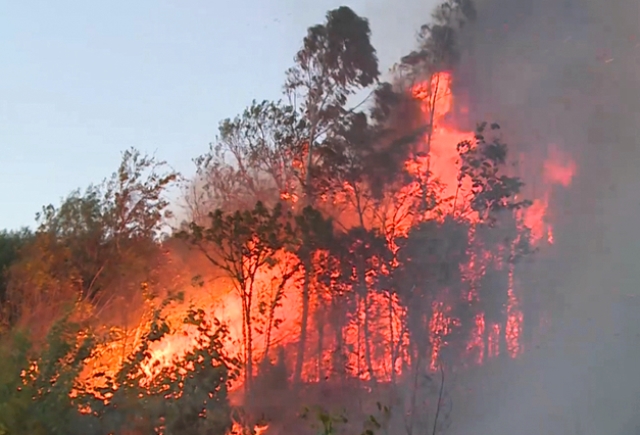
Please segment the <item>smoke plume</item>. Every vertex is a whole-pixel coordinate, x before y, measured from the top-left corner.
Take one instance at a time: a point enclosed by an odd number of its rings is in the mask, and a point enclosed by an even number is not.
[[[493,434],[565,433],[596,434],[636,433],[640,425],[638,414],[640,383],[632,362],[638,358],[638,330],[640,269],[636,266],[640,253],[640,237],[633,222],[640,211],[639,175],[640,149],[637,144],[640,131],[640,4],[635,0],[608,2],[595,0],[477,0],[478,19],[464,29],[462,37],[463,55],[455,80],[457,98],[467,101],[470,123],[480,120],[496,121],[505,127],[517,152],[522,152],[531,176],[551,149],[570,154],[577,164],[576,179],[566,191],[558,190],[550,205],[557,229],[555,262],[540,262],[527,287],[555,285],[566,304],[561,321],[550,337],[529,353],[514,374],[503,373],[491,381],[503,383],[493,398],[479,396],[478,401],[494,402],[495,413],[483,415],[473,421],[453,419],[458,433]],[[523,177],[535,189],[536,177]]]

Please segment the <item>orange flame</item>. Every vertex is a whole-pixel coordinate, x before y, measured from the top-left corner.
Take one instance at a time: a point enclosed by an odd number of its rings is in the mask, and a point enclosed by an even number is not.
[[[430,133],[425,136],[420,150],[406,161],[406,169],[419,180],[404,187],[390,199],[396,204],[397,211],[384,213],[383,223],[390,245],[394,247],[394,238],[407,234],[416,219],[409,212],[424,194],[422,185],[437,186],[444,200],[437,210],[428,211],[432,217],[455,214],[474,223],[478,217],[468,213],[470,185],[468,180],[459,183],[460,161],[456,146],[461,141],[473,139],[473,133],[458,130],[452,123],[454,99],[451,89],[452,76],[447,73],[442,73],[411,88],[412,96],[419,101],[424,123],[432,125]],[[346,352],[346,370],[351,376],[367,379],[371,376],[366,368],[368,364],[373,365],[373,375],[379,380],[390,380],[394,374],[400,374],[404,365],[409,361],[408,348],[408,335],[404,323],[406,311],[396,297],[388,292],[380,291],[371,293],[357,301],[356,315],[346,323],[342,331],[344,342],[340,352]],[[548,156],[543,165],[543,192],[521,216],[522,223],[531,230],[534,242],[538,243],[546,237],[547,243],[553,243],[553,229],[547,218],[550,199],[554,186],[570,186],[576,171],[576,164],[556,147],[549,145]],[[272,313],[281,320],[268,338],[263,331],[254,337],[255,364],[269,356],[267,352],[279,345],[290,349],[299,341],[301,316],[301,281],[299,275],[286,286],[281,303]],[[228,351],[235,355],[242,346],[242,330],[243,320],[241,300],[231,284],[218,282],[204,289],[212,294],[198,302],[199,306],[209,306],[208,314],[221,320],[229,325],[231,338]],[[143,368],[150,377],[162,367],[166,367],[194,346],[195,338],[187,327],[156,344],[151,350],[152,356]],[[466,351],[478,355],[478,362],[497,355],[501,325],[487,323],[483,314],[475,316],[475,329]],[[509,272],[509,284],[506,327],[507,351],[512,358],[521,353],[520,338],[523,318],[513,280],[513,268]],[[442,339],[457,321],[448,306],[439,302],[434,305],[430,325],[431,343],[430,367],[434,369],[443,344]],[[305,361],[304,376],[306,380],[316,380],[322,376],[323,370],[335,356],[337,343],[325,344],[332,339],[325,336],[325,328],[319,320],[307,341],[317,341],[323,352],[315,360]],[[259,272],[257,293],[272,297],[274,276],[280,272],[276,269]],[[464,269],[476,274],[489,259],[475,258]],[[363,349],[365,338],[362,325],[368,323],[372,348],[368,356]],[[291,265],[296,260],[284,252],[279,254],[283,265]],[[315,295],[312,305],[316,309],[331,302],[323,301],[321,295]],[[288,191],[281,197],[294,203],[299,199],[295,193]],[[349,195],[350,186],[346,186],[344,196]],[[316,313],[310,312],[310,325]],[[484,337],[488,337],[488,345],[484,345]]]

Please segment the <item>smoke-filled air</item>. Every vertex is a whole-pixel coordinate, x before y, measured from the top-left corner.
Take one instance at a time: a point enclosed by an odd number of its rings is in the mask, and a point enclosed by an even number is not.
[[[535,435],[640,434],[640,289],[640,238],[634,221],[640,212],[640,149],[636,146],[640,131],[640,5],[634,0],[445,0],[427,16],[421,29],[403,28],[416,36],[415,47],[391,67],[379,64],[368,19],[346,6],[329,11],[310,26],[282,79],[282,97],[276,101],[255,100],[245,111],[221,122],[217,137],[195,157],[192,174],[176,174],[167,163],[136,149],[126,150],[112,177],[71,193],[61,203],[43,207],[34,230],[0,233],[0,435],[210,434],[215,435]]]

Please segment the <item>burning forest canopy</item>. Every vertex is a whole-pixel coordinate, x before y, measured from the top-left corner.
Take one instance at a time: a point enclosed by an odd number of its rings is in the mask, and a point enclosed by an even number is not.
[[[310,28],[286,76],[282,101],[255,102],[237,117],[222,122],[217,140],[196,162],[196,175],[188,180],[171,171],[166,164],[132,149],[124,153],[121,165],[109,180],[70,195],[58,206],[44,207],[35,232],[3,233],[0,247],[3,338],[0,402],[0,434],[140,433],[191,434],[242,432],[284,433],[309,430],[298,416],[302,404],[316,410],[323,433],[360,430],[360,422],[372,413],[366,430],[444,432],[455,418],[451,405],[473,415],[482,383],[516,366],[522,356],[540,344],[558,316],[560,301],[553,281],[531,280],[541,265],[556,262],[563,248],[557,246],[558,197],[571,191],[581,167],[569,148],[539,135],[534,144],[522,144],[533,136],[476,116],[490,112],[482,97],[497,103],[504,93],[472,88],[486,72],[479,56],[488,48],[478,34],[491,19],[482,10],[505,2],[448,0],[436,8],[430,23],[421,30],[416,50],[399,61],[383,83],[367,20],[345,6],[328,12],[324,22]],[[166,190],[179,183],[186,211],[175,220]],[[343,408],[356,422],[327,413]],[[352,104],[355,96],[369,94],[362,104]]]

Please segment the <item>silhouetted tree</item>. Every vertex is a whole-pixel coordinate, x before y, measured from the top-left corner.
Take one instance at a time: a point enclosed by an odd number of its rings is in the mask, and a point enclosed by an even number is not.
[[[315,205],[314,175],[317,171],[316,166],[318,162],[317,146],[325,140],[339,124],[343,116],[349,112],[347,105],[349,96],[375,83],[379,75],[378,62],[375,50],[370,41],[370,28],[367,20],[359,16],[351,9],[344,6],[327,12],[325,23],[310,27],[295,58],[295,65],[287,71],[285,90],[301,124],[304,134],[299,142],[299,155],[306,155],[304,166],[304,181],[302,187],[305,205]],[[313,264],[309,259],[305,259],[303,265],[305,274],[302,295],[302,312],[309,312],[310,288]],[[299,358],[294,369],[294,378],[296,385],[299,381],[302,369],[301,362],[305,352],[307,332],[307,324],[304,318],[298,349]]]
[[[207,153],[196,159],[197,174],[194,183],[200,183],[201,187],[191,184],[187,199],[193,219],[204,218],[208,212],[218,208],[226,210],[244,208],[250,208],[258,199],[267,205],[283,199],[295,201],[301,194],[300,188],[303,177],[303,159],[299,147],[301,139],[305,135],[304,124],[298,120],[294,108],[281,102],[255,101],[240,116],[222,121],[219,128],[219,136]]]
[[[280,264],[279,252],[290,247],[293,240],[293,229],[290,222],[284,214],[283,205],[279,203],[271,209],[258,202],[253,209],[226,213],[219,209],[209,215],[210,221],[207,226],[201,226],[194,222],[190,224],[188,229],[178,234],[203,253],[212,264],[217,267],[231,279],[241,299],[243,318],[243,345],[245,369],[245,387],[250,390],[253,373],[254,346],[253,337],[253,319],[255,299],[259,284],[257,280],[260,272],[272,269]],[[286,268],[286,272],[278,277],[280,281],[277,285],[286,285],[300,266],[297,262]]]
[[[531,201],[518,198],[524,183],[517,177],[504,174],[507,161],[507,146],[496,133],[500,127],[496,124],[491,124],[490,129],[494,136],[488,140],[485,132],[488,124],[482,123],[477,126],[474,141],[467,141],[457,144],[462,163],[459,180],[469,179],[471,183],[470,201],[472,213],[476,213],[479,221],[475,229],[475,237],[477,245],[478,271],[481,275],[478,285],[478,295],[485,319],[484,344],[486,359],[488,352],[490,324],[500,324],[501,354],[507,355],[506,341],[508,314],[507,310],[510,279],[513,264],[525,255],[531,253],[527,232],[519,229],[516,220],[518,211],[526,208],[531,205]]]

